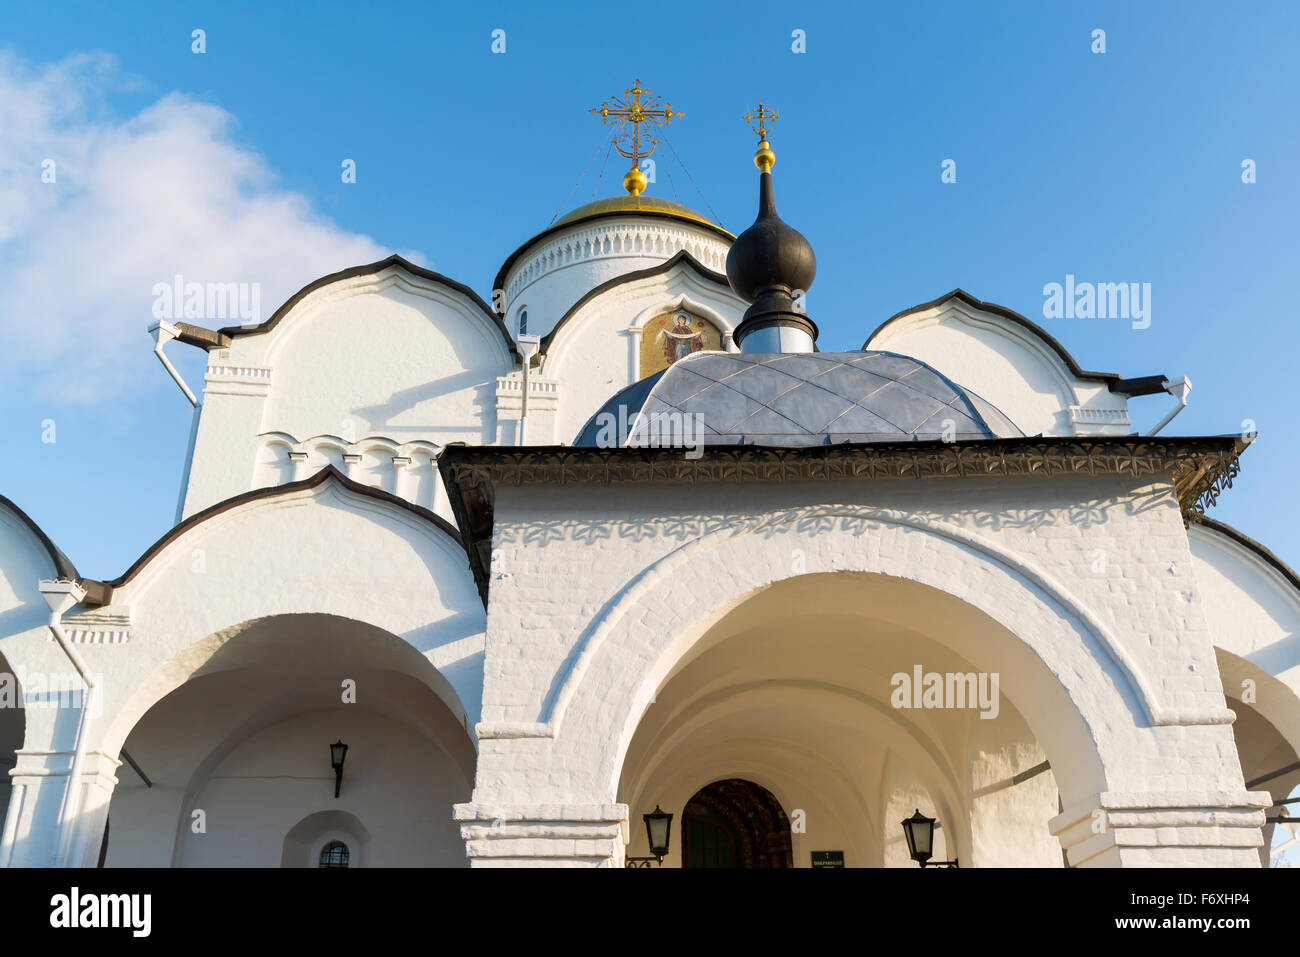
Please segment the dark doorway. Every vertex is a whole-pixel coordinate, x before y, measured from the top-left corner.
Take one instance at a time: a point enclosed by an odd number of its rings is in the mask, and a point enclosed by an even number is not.
[[[727,779],[710,784],[696,793],[687,804],[683,814],[682,839],[682,867],[786,868],[793,866],[789,820],[776,798],[765,788],[744,779]]]

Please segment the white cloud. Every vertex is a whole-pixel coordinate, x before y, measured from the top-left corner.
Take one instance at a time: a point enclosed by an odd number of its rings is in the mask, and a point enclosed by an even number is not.
[[[129,393],[150,350],[146,327],[152,320],[153,286],[180,273],[187,281],[260,283],[263,318],[303,285],[324,274],[384,257],[389,252],[368,237],[348,232],[314,210],[305,196],[286,190],[260,155],[234,140],[235,117],[219,108],[173,92],[127,120],[109,115],[99,91],[130,87],[110,56],[80,55],[41,69],[28,69],[15,57],[0,50],[0,376],[8,383],[86,401]],[[55,160],[56,183],[41,182],[42,161]]]

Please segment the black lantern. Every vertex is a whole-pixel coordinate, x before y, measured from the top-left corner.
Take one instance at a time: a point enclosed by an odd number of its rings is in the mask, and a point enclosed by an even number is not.
[[[933,854],[933,836],[936,823],[936,819],[923,815],[917,808],[913,815],[901,822],[907,843],[910,857],[923,868],[928,866],[957,867],[958,861],[930,861]]]
[[[663,812],[657,804],[654,811],[643,815],[651,854],[661,861],[663,857],[668,854],[670,845],[670,834],[673,815],[667,812]]]
[[[336,777],[335,797],[339,798],[344,763],[348,749],[348,745],[339,740],[330,746],[331,760],[331,766],[335,773]]]
[[[652,857],[626,857],[625,868],[649,868],[651,860],[662,866],[662,858],[669,853],[672,814],[664,811],[656,804],[655,810],[643,815],[647,833],[647,838]]]

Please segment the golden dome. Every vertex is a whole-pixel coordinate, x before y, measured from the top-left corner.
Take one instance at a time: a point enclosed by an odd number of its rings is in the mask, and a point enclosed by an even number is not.
[[[728,241],[735,240],[734,235],[702,214],[682,204],[653,196],[624,194],[599,200],[579,206],[521,245],[505,260],[494,281],[493,289],[503,289],[511,269],[523,254],[541,240],[563,229],[588,220],[631,213],[681,220],[702,226]]]
[[[702,214],[682,204],[657,197],[642,195],[621,195],[595,201],[576,208],[561,218],[554,224],[553,229],[600,216],[626,212],[636,212],[667,216],[705,225],[730,236],[726,231]]]

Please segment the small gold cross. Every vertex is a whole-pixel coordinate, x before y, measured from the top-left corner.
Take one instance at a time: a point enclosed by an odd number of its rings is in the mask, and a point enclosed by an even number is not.
[[[774,110],[766,109],[761,101],[756,109],[746,113],[743,117],[745,121],[751,125],[751,129],[757,134],[760,140],[766,140],[768,131],[766,120],[776,121],[780,117]],[[753,123],[757,119],[758,127],[754,128]]]

